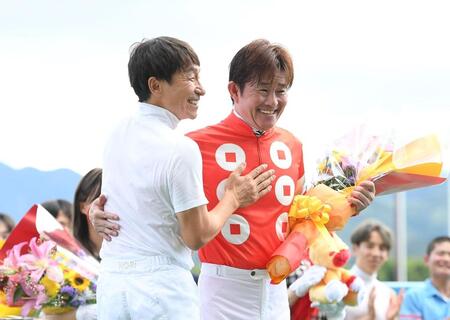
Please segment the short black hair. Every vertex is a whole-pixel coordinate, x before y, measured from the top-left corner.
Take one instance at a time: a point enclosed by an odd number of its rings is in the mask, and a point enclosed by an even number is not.
[[[130,83],[139,99],[140,102],[145,102],[150,98],[151,94],[148,85],[148,78],[154,77],[160,80],[164,80],[170,83],[173,75],[177,72],[188,69],[192,65],[200,66],[200,62],[197,55],[189,44],[181,40],[170,37],[159,37],[136,43],[132,45],[128,68]]]
[[[60,207],[57,201],[58,200],[51,200],[41,203],[41,205],[56,219],[60,210]]]
[[[73,206],[71,202],[64,199],[57,199],[56,201],[59,207],[63,214],[67,217],[69,221],[71,221],[73,217]]]
[[[450,242],[450,237],[446,236],[439,236],[435,238],[428,244],[426,253],[428,254],[426,255],[430,255],[431,253],[434,249],[437,243],[438,244],[444,242]]]
[[[362,223],[356,227],[351,236],[351,243],[358,246],[363,242],[368,242],[373,231],[378,232],[378,233],[382,239],[384,247],[389,251],[390,251],[392,244],[392,236],[391,232],[388,227],[377,221],[373,220],[369,220]]]

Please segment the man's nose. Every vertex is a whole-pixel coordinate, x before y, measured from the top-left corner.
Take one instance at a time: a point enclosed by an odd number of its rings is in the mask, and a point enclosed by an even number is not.
[[[271,91],[267,96],[266,100],[266,104],[272,106],[272,107],[276,107],[278,104],[278,99],[275,91]]]
[[[201,96],[205,95],[206,91],[205,90],[200,82],[198,82],[198,84],[195,90],[195,93]]]

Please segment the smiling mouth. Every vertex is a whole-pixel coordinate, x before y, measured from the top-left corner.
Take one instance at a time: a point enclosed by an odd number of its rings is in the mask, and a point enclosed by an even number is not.
[[[272,115],[276,114],[277,110],[260,110],[262,109],[258,110],[260,112],[266,115]]]
[[[188,103],[196,107],[198,107],[198,104],[200,99],[188,99],[188,101],[187,99]]]

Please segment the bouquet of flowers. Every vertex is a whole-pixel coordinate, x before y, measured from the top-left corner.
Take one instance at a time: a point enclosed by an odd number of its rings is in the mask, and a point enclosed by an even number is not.
[[[95,297],[96,285],[87,278],[59,263],[57,258],[59,254],[55,243],[49,240],[43,240],[33,237],[29,243],[23,242],[16,245],[9,251],[0,268],[0,288],[6,299],[6,304],[11,307],[21,307],[21,316],[38,316],[41,310],[49,314],[58,314],[73,310],[82,304],[96,303]],[[21,249],[28,244],[30,252],[22,254]]]
[[[10,235],[2,245],[0,251],[0,316],[16,314],[29,315],[37,315],[41,310],[48,314],[63,314],[75,310],[79,305],[96,303],[95,295],[99,264],[96,260],[86,254],[78,242],[40,205],[33,205],[19,222]]]
[[[73,270],[64,267],[62,268],[63,274],[63,280],[61,283],[46,281],[44,285],[49,298],[48,301],[43,304],[43,311],[47,314],[59,314],[67,312],[85,304],[96,304],[96,284]]]
[[[392,136],[382,136],[370,134],[368,130],[360,129],[336,141],[333,147],[323,158],[318,161],[317,172],[312,181],[312,187],[305,193],[306,199],[294,199],[289,215],[290,234],[280,247],[275,251],[267,265],[267,269],[274,283],[279,283],[298,267],[306,249],[319,238],[330,243],[328,247],[333,247],[332,238],[326,234],[343,228],[350,217],[356,214],[355,210],[347,200],[353,189],[361,182],[367,180],[372,180],[376,187],[376,196],[380,195],[423,187],[445,182],[447,174],[444,147],[436,135],[428,135],[413,140],[406,144],[396,145]]]
[[[316,176],[313,180],[313,185],[324,184],[333,189],[345,193],[352,190],[350,188],[365,180],[371,180],[375,183],[377,195],[381,195],[433,185],[444,182],[448,173],[444,159],[446,150],[437,135],[431,134],[410,141],[406,144],[396,145],[393,136],[376,136],[367,134],[363,129],[337,141],[332,149],[319,163]]]

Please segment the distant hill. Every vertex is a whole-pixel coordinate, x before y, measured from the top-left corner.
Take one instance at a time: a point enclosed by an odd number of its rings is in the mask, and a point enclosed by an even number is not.
[[[32,168],[26,168],[17,170],[0,163],[0,212],[8,213],[17,222],[34,203],[41,203],[47,200],[58,199],[65,199],[72,202],[75,189],[81,177],[79,174],[67,169],[60,169],[52,171],[42,171]]]

